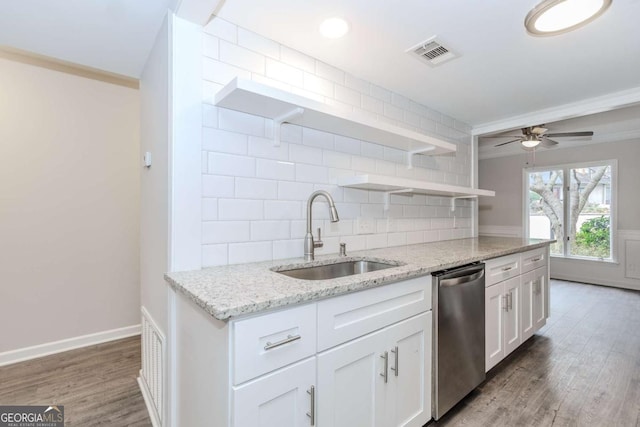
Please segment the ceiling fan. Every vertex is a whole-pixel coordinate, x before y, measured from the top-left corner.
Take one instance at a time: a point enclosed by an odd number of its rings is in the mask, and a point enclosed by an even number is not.
[[[547,148],[552,147],[560,143],[550,138],[571,137],[591,137],[595,133],[592,131],[569,132],[559,133],[547,133],[548,129],[543,126],[545,125],[539,125],[537,126],[526,127],[521,129],[523,135],[511,135],[489,136],[485,138],[500,138],[511,137],[515,139],[495,145],[495,147],[499,147],[519,141],[525,150],[532,150],[539,146]]]

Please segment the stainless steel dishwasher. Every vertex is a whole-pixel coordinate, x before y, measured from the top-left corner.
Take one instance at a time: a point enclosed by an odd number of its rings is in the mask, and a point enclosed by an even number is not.
[[[433,279],[433,371],[432,415],[436,421],[475,388],[485,379],[485,280],[483,263],[476,263],[432,273]]]

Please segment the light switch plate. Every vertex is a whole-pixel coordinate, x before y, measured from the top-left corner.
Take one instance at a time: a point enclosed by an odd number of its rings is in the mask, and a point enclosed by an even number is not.
[[[356,234],[375,234],[376,223],[374,219],[370,218],[366,218],[358,217],[356,220]]]

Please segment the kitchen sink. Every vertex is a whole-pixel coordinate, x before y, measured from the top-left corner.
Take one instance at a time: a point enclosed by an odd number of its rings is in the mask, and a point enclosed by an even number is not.
[[[296,268],[283,270],[278,270],[277,267],[271,270],[277,273],[285,275],[294,278],[306,280],[323,280],[355,275],[396,267],[402,264],[394,264],[377,261],[367,260],[354,260],[322,265]]]

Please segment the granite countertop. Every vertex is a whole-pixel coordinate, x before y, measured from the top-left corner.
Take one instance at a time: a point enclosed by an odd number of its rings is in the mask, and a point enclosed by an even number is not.
[[[206,268],[201,270],[167,273],[164,278],[176,290],[184,294],[216,319],[225,320],[237,316],[338,295],[428,274],[435,271],[545,246],[554,241],[517,238],[491,237],[480,237],[352,252],[346,257],[341,257],[340,261],[358,260],[364,258],[401,265],[383,270],[327,280],[304,280],[292,278],[270,270],[276,266],[279,270],[291,269],[301,265],[308,266],[334,263],[338,255],[319,256],[313,262],[305,262],[300,258]]]

